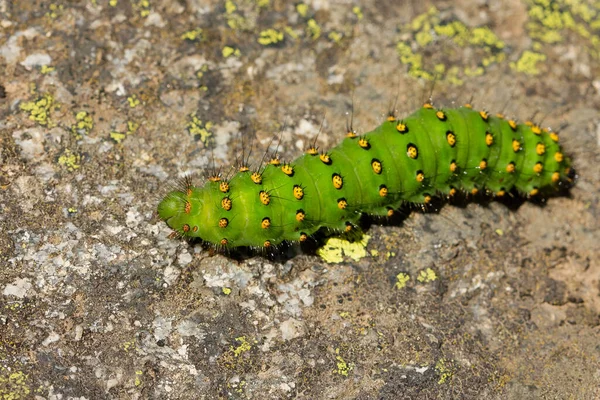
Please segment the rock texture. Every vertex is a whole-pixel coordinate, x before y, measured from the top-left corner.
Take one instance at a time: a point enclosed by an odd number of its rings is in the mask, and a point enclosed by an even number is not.
[[[149,0],[61,0],[42,2],[0,0],[0,219],[0,397],[4,399],[195,399],[234,398],[263,399],[600,398],[600,251],[600,168],[600,45],[597,4],[592,1],[437,1],[426,3],[364,0],[355,2],[318,0],[296,3],[274,0],[205,1]],[[182,175],[205,172],[213,163],[227,173],[244,146],[252,142],[251,163],[259,163],[273,136],[278,135],[280,157],[291,161],[312,142],[324,120],[317,144],[325,149],[344,136],[351,105],[354,128],[361,132],[376,126],[392,107],[405,115],[431,96],[436,107],[466,102],[524,120],[530,118],[559,130],[561,139],[580,176],[570,195],[552,198],[542,204],[515,201],[508,205],[483,200],[443,206],[431,214],[409,209],[400,221],[373,221],[366,229],[369,239],[350,245],[342,241],[317,242],[318,252],[292,247],[278,257],[216,254],[198,244],[168,239],[169,230],[155,215],[157,201]]]

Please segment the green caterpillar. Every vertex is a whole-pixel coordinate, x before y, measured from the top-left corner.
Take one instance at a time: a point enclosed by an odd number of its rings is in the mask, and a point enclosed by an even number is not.
[[[469,104],[455,109],[437,109],[427,102],[423,107],[404,119],[398,120],[392,114],[376,129],[359,136],[351,128],[340,144],[327,152],[319,152],[314,145],[303,155],[291,163],[281,163],[276,156],[263,168],[253,172],[244,164],[231,179],[225,180],[215,175],[202,187],[193,186],[187,179],[181,189],[170,192],[158,205],[158,214],[174,231],[174,236],[197,237],[218,247],[231,248],[242,246],[269,248],[285,241],[304,241],[322,227],[337,231],[352,231],[362,213],[380,216],[391,216],[404,202],[429,204],[434,196],[452,197],[458,190],[473,194],[482,191],[501,198],[514,189],[528,197],[549,195],[572,183],[574,176],[569,159],[563,155],[557,134],[530,122],[520,124],[499,114],[493,116],[484,111],[475,111]]]

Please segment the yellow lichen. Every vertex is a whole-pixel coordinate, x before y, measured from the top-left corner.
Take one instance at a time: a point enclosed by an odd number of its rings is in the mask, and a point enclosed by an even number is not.
[[[80,168],[81,155],[74,153],[69,149],[65,149],[63,153],[58,159],[58,164],[64,166],[68,171],[72,172]]]
[[[206,145],[213,135],[211,129],[213,125],[212,122],[208,121],[205,123],[197,117],[198,116],[194,113],[190,115],[190,120],[187,125],[188,132],[194,136],[199,136],[199,140]]]
[[[284,30],[287,35],[293,39],[297,39],[299,36],[297,32],[290,27],[289,26],[285,26],[287,27],[284,27]]]
[[[46,126],[50,128],[57,126],[50,118],[52,111],[59,107],[59,106],[55,104],[54,98],[51,94],[46,94],[39,98],[35,101],[25,102],[20,105],[20,109],[29,113],[29,119],[35,121],[41,125]]]
[[[334,31],[333,31],[328,34],[328,38],[332,41],[337,44],[339,44],[343,36],[342,34]]]
[[[518,61],[510,64],[513,69],[520,72],[531,75],[538,75],[541,71],[537,67],[537,63],[546,60],[546,56],[543,54],[525,50]]]
[[[433,41],[433,37],[429,31],[421,31],[416,33],[415,38],[416,42],[422,47],[426,47],[425,46]]]
[[[227,58],[231,56],[239,57],[241,54],[240,50],[229,46],[224,46],[222,50],[222,54],[224,58]]]
[[[422,270],[420,271],[416,280],[422,283],[428,283],[436,280],[437,278],[435,271],[430,268],[426,268],[428,269]]]
[[[349,372],[353,370],[354,366],[353,364],[350,364],[345,361],[339,354],[340,352],[339,348],[335,348],[336,356],[336,364],[337,368],[335,372],[340,375],[347,377],[349,374]]]
[[[242,337],[238,337],[234,340],[240,344],[236,347],[230,346],[230,349],[233,353],[235,357],[238,357],[245,352],[251,350],[252,346],[245,336],[240,336]]]
[[[124,133],[116,131],[114,131],[110,132],[110,136],[113,140],[119,144],[128,136],[135,133],[138,129],[140,125],[140,124],[133,121],[128,121],[127,124],[127,131]]]
[[[134,108],[140,104],[140,100],[137,97],[135,94],[127,98],[128,103],[131,108]]]
[[[76,114],[75,119],[76,117],[76,124],[72,125],[71,130],[73,134],[77,140],[82,139],[83,135],[89,134],[92,129],[94,125],[93,119],[91,115],[85,111],[81,111]]]
[[[147,17],[150,14],[150,10],[151,6],[149,0],[139,0],[135,6],[139,11],[140,12],[140,16],[143,18]]]
[[[345,256],[357,261],[367,256],[367,252],[366,247],[370,238],[368,235],[363,235],[361,242],[352,242],[339,238],[329,238],[324,246],[320,248],[317,252],[322,259],[330,263],[339,263],[343,261]]]
[[[111,131],[109,135],[111,139],[112,139],[119,144],[127,137],[126,133],[122,133],[117,131]]]
[[[439,376],[438,384],[443,384],[449,381],[453,377],[455,368],[452,361],[447,360],[443,358],[436,363],[435,369]]]
[[[600,36],[594,33],[600,26],[600,9],[596,6],[589,3],[583,0],[556,0],[550,3],[545,0],[525,0],[528,7],[528,12],[529,21],[526,26],[530,37],[544,43],[551,44],[561,42],[565,39],[565,34],[568,29],[583,38],[588,43],[583,43],[581,48],[586,50],[596,59],[600,57]]]
[[[234,2],[230,0],[227,0],[225,3],[225,10],[226,14],[231,14],[237,10],[237,8]]]
[[[61,5],[55,3],[51,3],[49,6],[49,10],[46,14],[46,16],[52,19],[56,19],[60,14],[64,8],[64,7],[61,3]]]
[[[439,79],[445,79],[452,84],[462,84],[462,80],[458,77],[458,73],[464,70],[465,75],[475,76],[483,74],[490,65],[503,59],[499,50],[503,49],[505,45],[488,27],[478,27],[470,28],[460,21],[452,21],[441,24],[442,18],[439,12],[435,7],[431,7],[428,11],[415,17],[410,23],[400,27],[405,36],[410,35],[412,39],[406,39],[398,43],[396,47],[401,62],[409,67],[408,75],[428,80]],[[438,62],[431,68],[425,68],[422,54],[426,54],[422,50],[436,43],[436,37],[447,37],[459,47],[476,47],[478,53],[484,52],[480,65],[464,67],[460,69],[456,68],[451,71],[443,64]],[[438,54],[438,49],[427,52],[431,54]]]
[[[396,280],[395,287],[398,289],[402,289],[405,287],[406,287],[407,282],[410,280],[410,276],[406,273],[402,272],[396,276]]]
[[[4,367],[0,367],[0,399],[5,400],[13,400],[30,399],[31,389],[29,385],[29,375],[28,375],[21,371],[12,372],[8,369]]]
[[[311,39],[315,40],[319,38],[321,34],[321,28],[314,19],[311,19],[307,21],[307,31],[308,35]]]
[[[129,341],[123,343],[122,347],[125,352],[129,352],[131,350],[135,350],[136,348],[135,339],[133,339]]]
[[[190,30],[183,33],[180,37],[183,40],[195,41],[203,38],[203,29],[199,28],[195,28],[197,29]]]
[[[116,7],[118,3],[118,0],[109,0],[109,5],[113,7]]]
[[[308,5],[304,4],[305,3],[301,3],[296,5],[296,9],[299,15],[304,18],[305,17],[307,16],[308,12]]]
[[[264,46],[275,44],[281,42],[284,38],[284,34],[281,32],[271,28],[261,31],[257,42]]]
[[[231,288],[227,287],[223,287],[222,290],[223,294],[227,295],[231,294],[232,290]]]
[[[359,21],[363,19],[363,14],[361,8],[357,6],[354,6],[352,10],[352,11],[356,16]]]
[[[135,380],[134,382],[135,386],[140,386],[142,382],[141,379],[142,374],[143,376],[143,371],[139,370],[135,371]]]
[[[41,74],[47,74],[52,72],[55,71],[55,67],[50,66],[46,65],[42,65],[40,71]]]

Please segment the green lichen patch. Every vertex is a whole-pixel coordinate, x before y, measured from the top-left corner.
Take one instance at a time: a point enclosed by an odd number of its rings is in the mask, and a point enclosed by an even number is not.
[[[503,62],[506,57],[504,52],[505,44],[489,27],[469,27],[460,20],[447,21],[442,19],[439,12],[435,7],[431,7],[427,12],[417,16],[410,23],[400,27],[402,36],[409,36],[411,39],[399,41],[395,46],[401,62],[409,67],[409,75],[428,80],[444,80],[454,85],[459,85],[463,83],[462,77],[483,75],[486,69],[493,64]],[[456,62],[450,64],[448,60],[461,59],[462,48],[469,48],[473,58],[464,62],[462,67],[458,66]],[[428,57],[427,61],[423,58],[426,53]]]
[[[5,400],[24,400],[30,398],[32,395],[32,390],[30,386],[30,382],[29,375],[21,371],[16,371],[0,366],[0,399]]]
[[[586,51],[596,59],[600,58],[600,37],[598,33],[600,29],[600,9],[597,4],[583,0],[558,0],[554,1],[544,0],[526,0],[529,20],[526,26],[529,36],[543,44],[552,44],[564,42],[569,34],[574,34],[580,38]]]
[[[180,37],[182,40],[193,41],[200,41],[203,37],[203,29],[199,28],[195,28],[197,29],[190,30],[183,33]]]
[[[52,3],[48,6],[48,10],[45,15],[49,18],[51,19],[55,19],[59,17],[62,13],[65,7],[61,4],[56,3]]]
[[[20,109],[28,113],[29,115],[29,119],[49,128],[55,127],[56,123],[52,121],[51,116],[52,112],[60,106],[55,103],[54,97],[49,94],[45,94],[35,101],[25,102],[20,104]]]
[[[134,2],[134,7],[142,18],[147,18],[151,11],[151,5],[149,0],[138,0],[135,4]]]
[[[80,111],[75,115],[76,123],[71,127],[71,131],[77,140],[82,139],[84,135],[88,135],[94,127],[94,122],[92,116],[86,111]]]
[[[529,75],[537,75],[541,72],[538,67],[539,63],[546,60],[546,55],[539,53],[534,52],[527,50],[521,56],[518,61],[511,63],[511,67],[517,71],[525,73]]]
[[[141,102],[139,98],[138,98],[136,94],[132,94],[134,95],[128,97],[127,100],[130,107],[133,108],[137,107]]]
[[[336,366],[335,373],[342,376],[347,377],[349,374],[354,368],[354,364],[352,363],[348,363],[340,354],[340,349],[336,347],[335,351],[336,357]]]
[[[117,131],[112,131],[109,135],[112,140],[119,144],[128,136],[134,134],[138,129],[140,125],[139,123],[132,121],[128,121],[127,124],[127,131],[124,133]]]
[[[262,31],[259,35],[258,41],[261,45],[266,46],[279,43],[284,40],[284,36],[283,32],[271,28]]]
[[[241,51],[238,49],[234,47],[228,46],[224,46],[222,50],[222,56],[225,58],[231,57],[232,56],[237,57],[241,56]]]
[[[72,172],[80,168],[81,164],[81,155],[70,150],[70,149],[66,149],[59,157],[57,161],[59,165],[63,166],[65,168],[70,172]]]
[[[305,17],[308,15],[309,8],[307,4],[303,3],[300,3],[296,5],[296,10],[300,16],[304,18]]]
[[[213,135],[212,129],[213,123],[209,121],[204,122],[198,118],[196,114],[194,113],[189,116],[190,119],[187,124],[187,128],[189,133],[193,136],[195,140],[198,140],[207,146],[212,141]]]
[[[434,270],[430,268],[426,268],[428,269],[422,270],[420,271],[417,277],[417,281],[421,283],[427,283],[435,281],[437,278],[437,276]]]
[[[439,378],[438,380],[438,384],[444,384],[449,382],[453,377],[455,373],[456,367],[453,361],[443,358],[437,361],[435,366],[435,370],[437,373]]]
[[[321,35],[322,30],[318,23],[313,19],[311,19],[307,21],[307,29],[306,27],[307,36],[313,40],[317,40]]]
[[[54,67],[46,65],[42,65],[40,69],[40,73],[43,74],[48,74],[55,71],[57,69]]]
[[[407,273],[401,272],[396,276],[396,280],[395,287],[398,289],[402,289],[406,286],[410,279],[410,277]]]
[[[327,262],[332,263],[340,263],[344,261],[344,257],[350,258],[356,261],[360,260],[368,255],[366,248],[370,238],[370,235],[363,235],[361,240],[353,242],[339,238],[332,237],[327,240],[326,244],[317,251],[318,255]]]

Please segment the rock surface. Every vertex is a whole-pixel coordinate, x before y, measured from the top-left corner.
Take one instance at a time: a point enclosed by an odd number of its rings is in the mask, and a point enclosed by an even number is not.
[[[471,399],[600,398],[600,359],[600,223],[600,64],[599,11],[593,1],[533,0],[411,2],[316,0],[298,3],[275,0],[204,1],[148,0],[61,0],[42,2],[0,0],[0,165],[0,399],[196,399],[201,398],[304,399]],[[352,102],[354,127],[363,132],[379,125],[392,104],[405,115],[428,99],[429,92],[439,107],[471,101],[479,108],[537,120],[558,130],[581,178],[568,196],[551,198],[542,205],[526,202],[517,207],[483,201],[443,206],[437,213],[408,212],[405,220],[369,226],[365,256],[355,257],[341,251],[331,259],[293,247],[275,259],[258,255],[236,258],[214,253],[200,245],[167,238],[169,230],[155,215],[157,201],[180,176],[206,171],[213,159],[227,170],[244,144],[255,143],[251,162],[258,163],[272,136],[281,133],[280,155],[290,161],[314,139],[324,119],[318,145],[324,149],[342,139]]]

